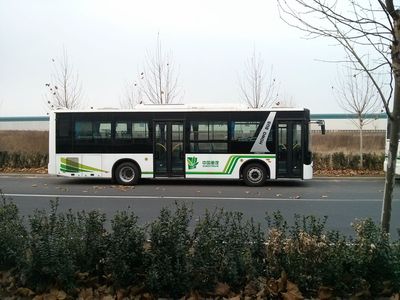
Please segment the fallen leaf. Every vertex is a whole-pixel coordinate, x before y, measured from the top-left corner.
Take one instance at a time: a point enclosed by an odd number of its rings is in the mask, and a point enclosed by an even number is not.
[[[289,281],[287,281],[287,292],[283,293],[281,293],[283,299],[286,300],[303,300],[304,298],[301,293],[296,284],[293,283]]]
[[[67,294],[64,291],[60,290],[53,289],[51,290],[50,291],[50,295],[53,295],[56,299],[57,300],[63,300],[67,298]]]
[[[85,288],[81,290],[78,296],[78,299],[81,300],[92,300],[93,298],[93,289],[91,288],[86,288],[85,290]]]
[[[247,296],[251,297],[257,294],[258,290],[257,285],[253,282],[249,282],[245,287],[244,291],[244,295]]]
[[[201,298],[200,294],[196,291],[191,291],[189,295],[186,299],[187,300],[197,300],[201,299]],[[238,300],[240,300],[239,298]]]
[[[227,297],[229,295],[230,291],[230,286],[228,284],[224,283],[218,282],[215,288],[215,295],[222,297]]]
[[[392,300],[400,300],[400,294],[399,293],[392,295],[393,296],[389,299]]]
[[[287,290],[288,279],[287,278],[287,273],[284,271],[282,271],[281,274],[281,276],[279,280],[278,279],[279,292],[283,292]]]
[[[318,291],[318,299],[323,300],[329,300],[334,299],[333,290],[332,288],[328,287],[321,286]]]
[[[44,294],[43,296],[43,300],[57,300],[57,297],[55,295],[49,294]]]
[[[278,295],[279,290],[279,286],[278,281],[274,279],[270,279],[269,281],[268,279],[267,285],[266,287],[270,295],[274,296]]]
[[[19,288],[16,290],[16,294],[20,296],[27,297],[31,297],[36,294],[31,290],[27,288]]]

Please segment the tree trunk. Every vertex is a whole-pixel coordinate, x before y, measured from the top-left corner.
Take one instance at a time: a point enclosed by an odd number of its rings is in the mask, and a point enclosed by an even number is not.
[[[399,139],[400,121],[400,78],[395,75],[395,87],[393,109],[392,115],[394,120],[388,119],[391,124],[391,129],[387,163],[387,168],[385,180],[384,195],[383,200],[381,222],[382,228],[384,232],[389,233],[390,227],[391,211],[391,207],[393,196],[393,192],[395,184],[395,172]]]
[[[393,41],[391,47],[392,69],[394,80],[393,110],[391,116],[389,116],[388,121],[391,125],[391,129],[388,153],[387,166],[385,181],[384,193],[382,207],[381,224],[383,232],[389,233],[390,231],[391,210],[395,180],[395,173],[399,140],[400,120],[400,42],[400,21],[398,18],[394,18],[393,35]]]
[[[360,122],[359,132],[360,142],[359,140],[360,144],[360,169],[363,169],[363,126],[362,122]]]

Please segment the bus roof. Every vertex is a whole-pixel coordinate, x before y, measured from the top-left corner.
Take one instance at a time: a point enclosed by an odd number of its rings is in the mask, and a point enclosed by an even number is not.
[[[57,110],[53,112],[58,113],[73,113],[106,112],[228,112],[233,111],[237,112],[244,111],[284,111],[304,111],[309,109],[303,108],[289,108],[285,107],[257,108],[239,107],[241,106],[231,107],[205,106],[200,106],[174,105],[169,104],[167,105],[139,105],[132,109],[105,108],[97,109],[75,110]]]

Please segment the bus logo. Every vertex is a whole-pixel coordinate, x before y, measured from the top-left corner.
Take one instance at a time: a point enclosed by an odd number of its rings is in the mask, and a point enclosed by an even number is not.
[[[188,157],[187,159],[188,167],[189,171],[191,169],[195,169],[197,166],[199,162],[198,161],[197,157]]]

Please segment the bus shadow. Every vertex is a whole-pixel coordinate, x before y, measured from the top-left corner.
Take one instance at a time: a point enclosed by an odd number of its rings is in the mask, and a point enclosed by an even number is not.
[[[215,179],[210,180],[198,179],[169,178],[162,179],[156,178],[158,179],[141,179],[139,183],[135,187],[146,186],[174,186],[178,187],[183,186],[215,186],[232,187],[237,186],[242,187],[246,187],[246,186],[243,180]],[[109,179],[97,178],[76,178],[72,179],[64,178],[58,182],[61,184],[79,186],[87,185],[96,186],[121,186],[116,183],[117,182],[113,182]],[[309,185],[309,181],[304,181],[296,179],[290,180],[289,178],[284,180],[275,180],[267,181],[264,185],[258,188],[269,187],[304,187]],[[252,188],[251,186],[246,188]]]

